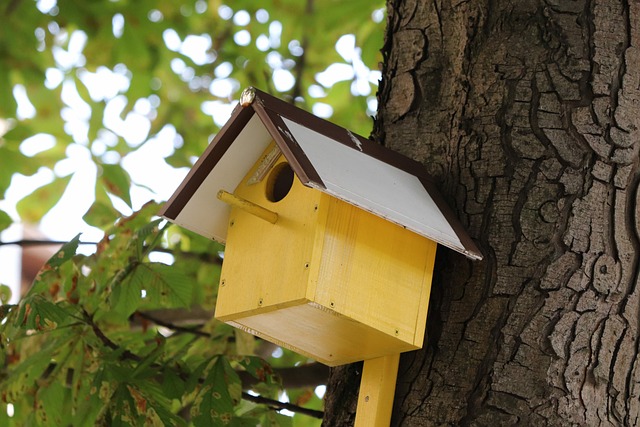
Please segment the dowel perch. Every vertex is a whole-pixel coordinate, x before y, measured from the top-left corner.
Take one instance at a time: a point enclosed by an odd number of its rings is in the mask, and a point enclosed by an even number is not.
[[[217,194],[217,198],[223,202],[235,207],[237,207],[248,213],[258,217],[273,224],[277,222],[278,218],[278,214],[254,203],[230,193],[224,190],[220,190]]]

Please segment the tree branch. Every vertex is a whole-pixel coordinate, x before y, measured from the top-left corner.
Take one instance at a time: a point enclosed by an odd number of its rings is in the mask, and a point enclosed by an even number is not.
[[[274,373],[281,378],[283,388],[292,388],[315,387],[320,385],[324,385],[327,383],[330,371],[329,367],[320,363],[316,362],[293,367],[277,368],[273,368]],[[242,382],[243,389],[246,390],[259,383],[257,379],[245,371],[239,371],[238,374]]]
[[[91,328],[94,333],[100,340],[105,346],[115,351],[121,350],[121,347],[107,337],[93,320],[93,318],[83,307],[82,310],[84,319]],[[141,362],[142,358],[128,350],[125,349],[121,354],[121,358],[134,361]]]
[[[204,323],[210,320],[214,315],[214,310],[208,310],[198,306],[193,306],[187,309],[185,308],[166,308],[145,310],[144,313],[155,318],[158,318],[176,325],[192,325],[195,323]]]
[[[254,396],[246,392],[242,392],[242,398],[245,400],[260,404],[264,404],[275,410],[287,410],[299,413],[316,418],[322,419],[324,414],[322,411],[314,410],[306,408],[301,407],[290,403],[278,401],[260,396]]]
[[[15,245],[24,247],[33,246],[65,245],[69,241],[58,241],[43,239],[22,239],[24,240],[8,241],[9,242],[0,241],[0,246],[11,245]],[[97,245],[97,242],[78,242],[79,245]]]
[[[158,318],[153,316],[148,313],[137,311],[135,315],[154,323],[157,325],[170,329],[177,332],[181,332],[193,334],[201,337],[212,338],[211,334],[198,329],[203,325],[199,325],[192,327],[186,327],[180,326],[175,324]]]
[[[5,11],[5,15],[8,16],[12,14],[17,8],[21,0],[13,0],[8,3],[6,8]]]
[[[195,258],[207,262],[221,264],[222,260],[219,256],[206,253],[199,253],[179,251],[166,248],[155,248],[150,252],[156,252],[165,253],[173,255],[178,255],[187,258]],[[0,241],[0,246],[16,245],[21,247],[44,246],[60,246],[69,242],[67,241],[63,241],[40,239],[22,239],[24,240],[6,241],[8,242]],[[78,245],[97,245],[99,242],[92,242],[80,241]]]

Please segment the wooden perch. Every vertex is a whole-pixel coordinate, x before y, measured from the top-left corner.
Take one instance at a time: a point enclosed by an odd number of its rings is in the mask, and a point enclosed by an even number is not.
[[[258,217],[273,224],[277,222],[278,218],[278,214],[254,203],[223,190],[220,190],[217,195],[217,198],[225,203],[243,210],[246,212]]]

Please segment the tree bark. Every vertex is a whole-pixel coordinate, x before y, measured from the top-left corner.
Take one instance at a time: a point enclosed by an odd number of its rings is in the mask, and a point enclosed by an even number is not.
[[[443,1],[389,0],[382,82],[379,91],[379,109],[374,136],[384,145],[422,162],[439,183],[440,189],[483,251],[486,259],[475,263],[443,248],[439,249],[424,350],[402,355],[392,425],[413,426],[456,425],[482,426],[541,425],[635,426],[640,424],[639,291],[640,216],[639,212],[640,82],[640,1],[490,0],[452,3]],[[329,387],[330,396],[357,394],[357,369],[343,369],[331,377],[351,386]],[[325,426],[351,425],[353,405],[328,404]]]

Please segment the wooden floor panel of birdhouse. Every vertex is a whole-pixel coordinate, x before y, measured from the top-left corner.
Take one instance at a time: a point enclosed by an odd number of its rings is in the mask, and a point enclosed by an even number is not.
[[[361,323],[348,318],[314,303],[310,302],[256,315],[237,319],[228,323],[243,330],[330,366],[334,366],[420,348]]]

